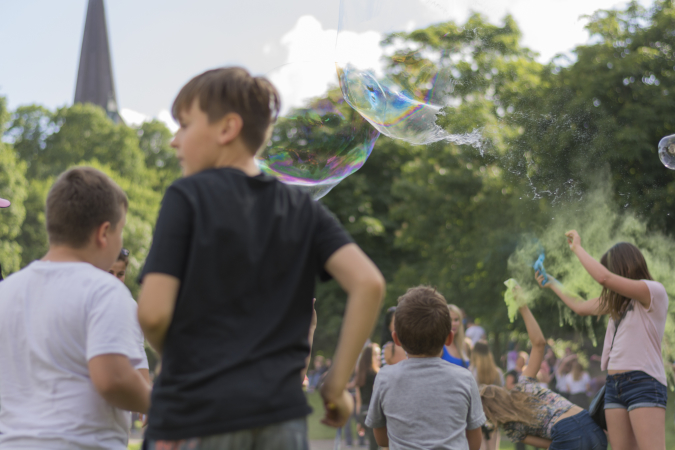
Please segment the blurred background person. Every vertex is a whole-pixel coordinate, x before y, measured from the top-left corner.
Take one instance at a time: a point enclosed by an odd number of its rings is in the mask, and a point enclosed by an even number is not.
[[[465,340],[464,327],[462,322],[463,318],[461,310],[455,305],[449,303],[448,307],[450,312],[452,329],[454,337],[452,344],[449,346],[444,346],[442,358],[443,359],[451,363],[464,367],[468,369],[470,364],[467,346]]]
[[[376,376],[381,366],[380,357],[380,346],[372,342],[364,348],[357,365],[356,378],[356,402],[359,413],[359,424],[365,431],[365,435],[368,440],[369,446],[369,450],[377,450],[378,446],[372,429],[365,426],[365,421],[373,391]]]

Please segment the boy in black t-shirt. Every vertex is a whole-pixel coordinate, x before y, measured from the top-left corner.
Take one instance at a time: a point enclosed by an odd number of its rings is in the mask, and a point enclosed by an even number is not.
[[[335,278],[348,294],[344,323],[332,367],[321,390],[326,408],[324,423],[338,427],[345,423],[354,405],[345,388],[360,351],[374,325],[384,290],[383,276],[329,212],[307,194],[260,172],[253,156],[266,141],[280,106],[276,90],[265,78],[253,77],[241,67],[210,70],[192,79],[177,95],[172,112],[181,125],[173,141],[185,175],[166,191],[150,251],[142,274],[143,286],[139,299],[139,320],[149,343],[162,354],[162,370],[154,385],[146,439],[150,449],[183,442],[191,448],[307,448],[305,417],[310,411],[301,388],[301,377],[309,349],[308,332],[312,315],[315,280]]]

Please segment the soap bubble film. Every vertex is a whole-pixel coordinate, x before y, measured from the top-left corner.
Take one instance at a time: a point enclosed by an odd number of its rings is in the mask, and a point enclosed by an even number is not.
[[[311,193],[314,199],[320,199],[345,178],[361,168],[368,158],[379,135],[378,131],[374,128],[345,102],[336,86],[322,99],[307,100],[305,107],[291,109],[278,119],[268,144],[258,154],[257,163],[264,172],[274,176],[286,184],[300,186]],[[302,82],[303,75],[312,71],[304,71],[307,67],[307,63],[296,65],[297,82]],[[285,94],[282,90],[282,103]]]
[[[451,134],[438,124],[438,117],[446,114],[444,108],[450,107],[456,79],[452,72],[452,58],[449,52],[417,42],[402,42],[409,35],[403,30],[415,17],[422,20],[439,22],[450,19],[451,3],[444,1],[433,2],[421,1],[341,0],[336,52],[338,77],[345,100],[381,133],[392,138],[419,145],[442,141],[479,146],[481,142],[481,135],[478,130],[471,130],[467,133]],[[382,55],[365,54],[354,36],[375,31],[382,33]]]
[[[659,157],[664,166],[666,166],[668,169],[675,170],[675,135],[671,135],[663,138],[659,143],[658,147],[658,151]]]

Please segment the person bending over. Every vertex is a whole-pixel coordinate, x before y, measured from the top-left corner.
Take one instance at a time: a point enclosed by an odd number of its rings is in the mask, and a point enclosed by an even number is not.
[[[607,448],[607,440],[604,432],[593,420],[587,412],[549,389],[541,387],[536,377],[544,357],[546,342],[543,334],[536,320],[527,306],[522,306],[519,311],[525,323],[532,348],[529,358],[529,362],[515,387],[510,391],[494,385],[482,386],[481,391],[481,398],[485,414],[490,422],[501,425],[506,435],[513,441],[551,450],[599,450]]]
[[[430,449],[479,450],[482,439],[481,427],[485,422],[477,385],[470,371],[441,359],[444,345],[451,345],[453,337],[450,313],[445,298],[433,288],[420,286],[408,290],[399,300],[395,315],[394,342],[404,348],[408,355],[408,359],[382,368],[377,375],[366,422],[367,426],[372,427],[378,444],[392,450],[416,448]]]

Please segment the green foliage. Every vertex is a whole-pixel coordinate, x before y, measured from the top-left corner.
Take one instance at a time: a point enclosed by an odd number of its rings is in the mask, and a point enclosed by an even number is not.
[[[152,234],[163,192],[170,183],[180,175],[180,168],[174,152],[169,143],[172,134],[162,123],[155,121],[145,123],[136,129],[111,122],[103,110],[92,105],[74,105],[53,112],[36,105],[18,107],[10,119],[4,108],[4,99],[0,99],[0,130],[8,123],[5,140],[12,143],[0,143],[0,193],[12,200],[12,206],[0,212],[0,262],[6,272],[13,272],[44,255],[48,248],[48,242],[45,224],[45,205],[48,192],[56,177],[66,169],[79,165],[88,165],[102,170],[118,183],[127,194],[130,203],[124,235],[125,245],[130,251],[127,284],[134,295],[138,290],[136,279],[151,244]]]
[[[181,176],[181,168],[174,149],[169,145],[172,138],[171,133],[164,124],[156,120],[142,123],[138,129],[137,133],[139,137],[139,146],[144,155],[145,165],[149,170],[148,172],[154,175],[157,180],[153,180],[153,187],[163,193],[172,182]]]

